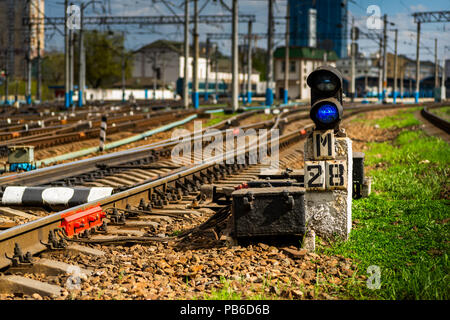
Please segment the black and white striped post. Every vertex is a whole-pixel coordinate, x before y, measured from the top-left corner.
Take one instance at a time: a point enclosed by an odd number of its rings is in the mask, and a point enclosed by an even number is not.
[[[113,194],[113,187],[35,187],[13,186],[8,186],[4,190],[0,204],[7,206],[29,206],[40,207],[44,205],[53,206],[71,207],[98,200]]]
[[[101,122],[100,133],[100,141],[99,150],[100,152],[104,151],[104,147],[106,139],[107,120],[107,118],[106,116],[102,116]]]

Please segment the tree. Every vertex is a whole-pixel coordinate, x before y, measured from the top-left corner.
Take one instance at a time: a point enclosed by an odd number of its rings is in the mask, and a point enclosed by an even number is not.
[[[122,76],[122,56],[125,56],[125,71],[128,78],[131,74],[131,65],[128,58],[130,55],[124,48],[124,39],[122,35],[117,33],[107,32],[87,31],[89,32],[85,32],[85,41],[86,73],[86,80],[89,85],[94,88],[107,87],[119,81]]]
[[[260,80],[262,81],[266,81],[267,63],[267,50],[258,47],[253,50],[255,50],[253,56],[253,68],[259,72],[260,74]]]
[[[44,82],[50,85],[57,85],[64,84],[64,73],[65,69],[64,64],[64,54],[60,52],[54,51],[52,52],[48,52],[42,60],[41,65],[42,63],[42,78]]]

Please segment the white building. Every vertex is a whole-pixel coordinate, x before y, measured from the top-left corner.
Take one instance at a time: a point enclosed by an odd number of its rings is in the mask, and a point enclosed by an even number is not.
[[[182,42],[178,42],[162,40],[158,40],[141,48],[134,53],[132,77],[135,81],[140,83],[144,86],[151,86],[154,82],[158,87],[167,86],[171,89],[176,89],[177,81],[184,78],[184,48]],[[205,55],[206,49],[203,43],[200,47],[200,55],[198,65],[199,91],[204,93],[204,84],[208,67],[209,91],[213,90],[216,77],[214,59],[211,59],[208,66]],[[231,67],[231,62],[227,59],[219,59],[217,77],[218,82],[222,84],[225,83],[229,89],[232,80]],[[192,82],[193,62],[193,56],[189,57],[188,75],[191,83]],[[251,78],[251,82],[255,87],[259,82],[259,73],[253,71]],[[239,75],[240,82],[242,86],[247,80],[247,74],[241,72]],[[190,47],[190,54],[194,50]]]
[[[313,70],[322,65],[327,64],[335,67],[338,57],[334,51],[327,51],[322,49],[306,47],[299,47],[293,46],[289,48],[289,83],[288,94],[290,99],[310,99],[310,89],[306,82],[308,76]],[[280,99],[283,97],[284,85],[285,51],[285,47],[280,47],[275,50],[274,56],[275,64],[274,62],[275,71],[274,75],[276,92],[275,93],[276,97]],[[325,58],[327,62],[323,62]]]
[[[379,70],[378,66],[376,64],[376,58],[360,56],[355,58],[355,78],[360,78],[369,77],[378,78]],[[351,80],[351,57],[347,57],[336,61],[336,66],[341,72],[344,78],[349,81]]]

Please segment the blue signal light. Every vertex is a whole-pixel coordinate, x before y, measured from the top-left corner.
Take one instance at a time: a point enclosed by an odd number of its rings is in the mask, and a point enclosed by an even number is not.
[[[339,116],[338,110],[336,106],[332,104],[324,104],[318,108],[316,114],[316,118],[319,122],[327,124],[331,123],[337,120]]]

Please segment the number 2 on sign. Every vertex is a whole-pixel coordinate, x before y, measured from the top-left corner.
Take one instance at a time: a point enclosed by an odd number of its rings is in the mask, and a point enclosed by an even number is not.
[[[305,161],[305,182],[307,189],[316,190],[325,190],[325,165],[324,161]]]

